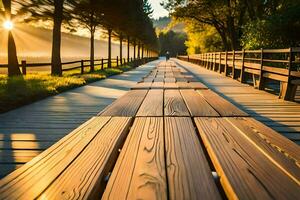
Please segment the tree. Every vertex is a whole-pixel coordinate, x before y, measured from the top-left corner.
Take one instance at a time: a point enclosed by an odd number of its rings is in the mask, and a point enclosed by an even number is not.
[[[10,76],[21,75],[21,74],[18,63],[17,52],[15,43],[13,35],[11,30],[8,30],[8,75]],[[4,8],[4,16],[5,20],[11,21],[12,20],[11,9],[11,0],[2,0]]]
[[[90,34],[90,71],[94,71],[94,41],[96,28],[100,25],[103,19],[105,13],[101,13],[101,9],[102,3],[101,1],[93,0],[75,0],[73,1],[72,2],[73,8],[72,13],[73,21],[75,18],[75,23],[79,21],[82,26],[82,28],[86,28],[89,30]]]
[[[160,55],[163,56],[165,55],[167,51],[169,52],[170,56],[174,57],[178,54],[186,54],[186,49],[185,42],[187,38],[186,34],[184,33],[177,33],[173,31],[169,31],[165,33],[163,32],[162,31],[159,35],[160,51]]]
[[[67,24],[71,17],[70,14],[70,6],[64,6],[69,0],[15,0],[22,6],[21,11],[29,14],[25,20],[26,21],[50,20],[53,22],[52,46],[51,63],[51,75],[57,75],[62,76],[61,53],[61,30],[64,20]]]

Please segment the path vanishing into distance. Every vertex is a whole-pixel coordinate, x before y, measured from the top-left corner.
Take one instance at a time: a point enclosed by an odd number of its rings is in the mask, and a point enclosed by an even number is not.
[[[18,167],[26,163],[70,132],[93,116],[94,116],[119,97],[123,95],[134,85],[153,69],[161,60],[157,60],[146,64],[127,72],[74,89],[19,108],[0,115],[0,178],[4,176]]]

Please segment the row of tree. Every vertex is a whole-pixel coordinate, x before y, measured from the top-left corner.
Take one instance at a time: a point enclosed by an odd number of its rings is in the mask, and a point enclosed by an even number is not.
[[[120,60],[123,61],[122,48],[122,42],[126,39],[128,44],[127,53],[127,57],[129,60],[129,54],[130,44],[132,44],[134,49],[134,60],[136,56],[136,47],[137,49],[137,57],[141,57],[140,52],[143,54],[144,50],[153,51],[157,49],[157,38],[151,21],[149,16],[152,12],[151,6],[147,0],[95,0],[15,0],[18,15],[22,15],[25,22],[44,20],[42,21],[51,21],[53,24],[51,66],[51,75],[62,75],[61,52],[61,38],[62,26],[71,30],[73,29],[84,28],[88,29],[90,33],[90,49],[91,71],[94,71],[94,43],[95,33],[98,28],[106,31],[108,35],[108,67],[111,67],[111,43],[112,37],[118,37],[120,40]],[[16,49],[11,31],[8,38],[8,55],[9,75],[21,75],[18,64]],[[4,13],[6,19],[11,19],[11,0],[2,0],[5,12]]]
[[[188,23],[193,25],[192,29],[195,33],[195,27],[202,31],[210,31],[212,34],[201,34],[216,41],[208,43],[210,44],[222,42],[224,50],[228,50],[246,48],[250,49],[261,48],[280,48],[294,46],[300,46],[300,0],[213,0],[165,0],[163,3],[164,7],[170,11],[175,18],[186,21]],[[213,27],[218,35],[214,34],[210,27]]]

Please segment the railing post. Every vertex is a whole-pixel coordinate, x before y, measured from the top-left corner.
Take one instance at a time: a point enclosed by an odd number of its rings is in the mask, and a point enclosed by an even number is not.
[[[264,63],[263,58],[264,56],[263,51],[263,47],[261,50],[261,63],[260,70],[259,81],[258,85],[259,83],[258,88],[259,90],[263,90],[264,89],[264,85],[263,70],[263,61]]]
[[[101,70],[105,69],[104,68],[104,61],[102,57],[101,62]]]
[[[117,55],[116,62],[118,68],[119,65],[119,59]]]
[[[244,83],[244,77],[245,79],[244,74],[244,63],[245,53],[245,49],[243,49],[242,52],[242,63],[240,77],[240,82],[243,83]]]
[[[218,72],[221,73],[221,52],[219,52],[219,63]]]
[[[224,72],[225,76],[227,76],[228,66],[227,65],[228,57],[228,53],[226,50],[225,55],[225,61]]]
[[[232,78],[235,79],[235,50],[233,50],[232,61]]]
[[[188,60],[188,63],[190,61],[189,56],[188,54],[188,58],[187,56]]]
[[[81,60],[81,74],[85,73],[84,72],[84,62],[85,61]]]
[[[280,82],[280,91],[279,98],[286,100],[293,101],[296,93],[297,91],[297,85],[293,85],[291,82],[291,74],[293,58],[293,50],[291,47],[289,50],[288,67],[288,78],[287,82]]]
[[[214,51],[214,60],[213,71],[216,71],[216,55],[217,55]]]
[[[21,62],[22,71],[23,75],[26,75],[27,74],[26,69],[26,62],[27,61],[23,60]]]

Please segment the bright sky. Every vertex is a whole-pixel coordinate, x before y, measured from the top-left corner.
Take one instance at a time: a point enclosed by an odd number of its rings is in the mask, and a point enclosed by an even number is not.
[[[168,16],[168,11],[163,8],[160,4],[160,2],[163,0],[149,0],[150,4],[151,2],[152,7],[154,10],[153,14],[153,18],[157,19],[157,18],[165,16]]]

